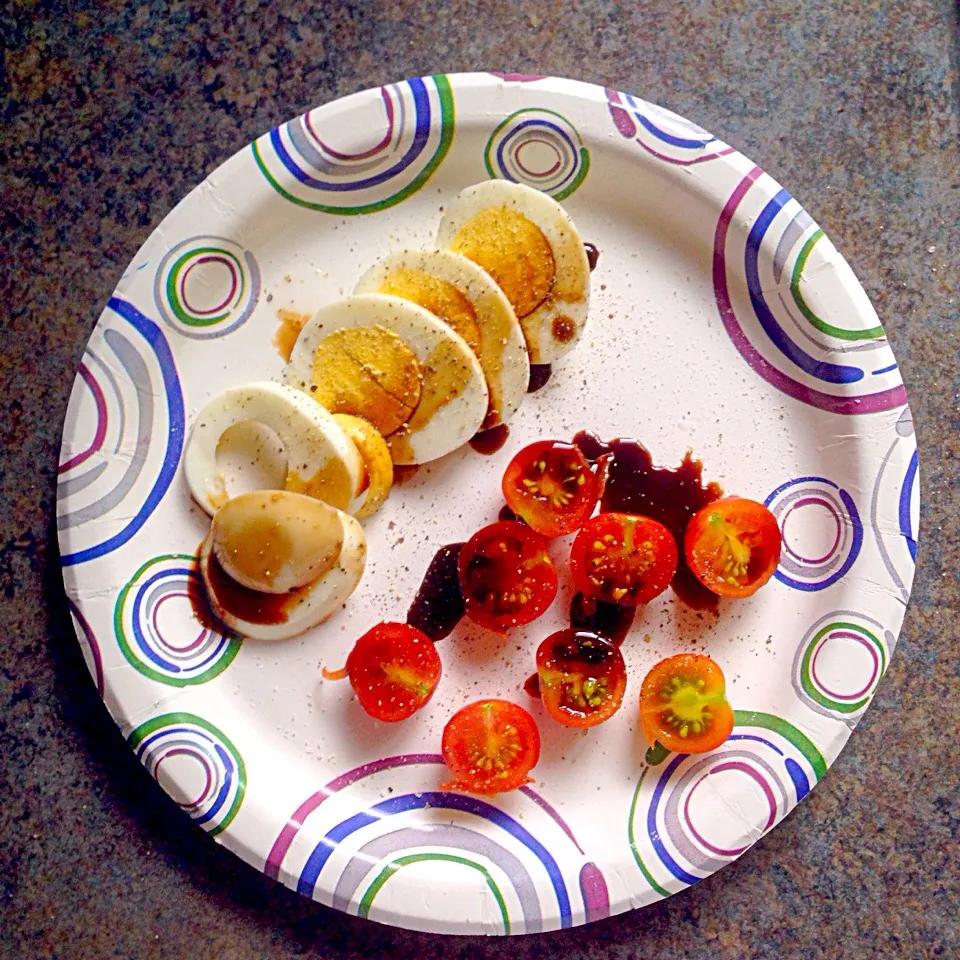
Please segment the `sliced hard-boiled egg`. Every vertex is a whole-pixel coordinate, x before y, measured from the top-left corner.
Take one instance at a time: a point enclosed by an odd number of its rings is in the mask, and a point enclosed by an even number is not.
[[[264,425],[277,435],[287,460],[285,489],[322,500],[339,509],[349,510],[361,493],[363,466],[359,452],[330,414],[299,391],[289,386],[268,382],[256,382],[223,391],[208,402],[197,415],[184,455],[184,470],[190,491],[197,503],[211,515],[231,498],[224,477],[217,464],[217,446],[224,433],[237,423],[251,421]],[[250,456],[255,458],[260,455],[255,449]]]
[[[239,495],[231,499],[215,513],[211,529],[213,551],[225,572],[244,587],[266,593],[283,594],[313,582],[335,565],[343,546],[343,524],[338,510],[328,504],[302,494],[272,490],[262,490]]]
[[[362,576],[366,558],[366,542],[360,522],[342,511],[333,511],[338,524],[329,522],[329,515],[303,503],[325,506],[300,495],[274,491],[242,495],[220,509],[231,511],[227,519],[219,523],[216,518],[200,550],[200,571],[212,609],[224,624],[244,636],[262,640],[281,640],[296,636],[324,621],[351,596]],[[289,584],[299,581],[304,583],[280,593],[275,589],[282,582]],[[248,583],[258,583],[261,589],[252,589],[231,575],[240,573]],[[273,543],[261,551],[266,526]]]
[[[293,349],[286,376],[287,383],[306,392],[332,413],[346,413],[364,418],[385,436],[395,464],[423,463],[444,456],[470,439],[482,425],[488,406],[488,391],[479,361],[464,339],[432,314],[408,300],[393,296],[371,294],[350,297],[322,308],[306,324]]]
[[[348,414],[334,414],[334,419],[344,432],[354,443],[362,458],[365,474],[361,491],[363,499],[358,509],[352,511],[359,520],[372,515],[380,508],[387,498],[393,483],[393,463],[389,447],[380,432],[364,419]]]
[[[445,209],[437,235],[437,245],[460,253],[479,265],[499,284],[515,311],[523,329],[531,363],[551,363],[569,351],[579,338],[587,319],[590,281],[590,271],[584,245],[571,218],[552,197],[524,185],[504,180],[490,180],[463,190]]]
[[[460,334],[478,357],[489,391],[489,408],[483,426],[489,428],[507,420],[521,406],[529,381],[529,362],[524,335],[512,306],[490,275],[466,257],[448,250],[421,251],[405,250],[390,255],[378,262],[361,277],[355,289],[356,294],[379,293],[398,296],[415,303],[434,314]]]

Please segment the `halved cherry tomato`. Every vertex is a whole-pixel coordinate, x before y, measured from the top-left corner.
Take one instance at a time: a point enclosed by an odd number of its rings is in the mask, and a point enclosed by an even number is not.
[[[711,503],[694,514],[687,525],[684,537],[685,552],[688,565],[700,582],[711,591],[723,597],[744,597],[752,595],[772,577],[779,562],[781,547],[781,535],[776,518],[763,504],[743,498],[730,496]]]
[[[549,537],[572,533],[581,527],[592,513],[602,492],[597,472],[577,446],[568,443],[547,440],[534,443],[520,450],[509,463],[502,480],[502,491],[509,508],[535,531]]]
[[[610,718],[621,705],[626,685],[626,670],[623,657],[617,646],[596,634],[565,628],[549,636],[538,647],[536,658],[540,693],[545,709],[557,722],[572,727],[592,727]]]
[[[347,676],[364,710],[376,719],[391,722],[405,719],[424,706],[433,694],[441,675],[441,662],[433,643],[425,634],[408,624],[387,622],[378,624],[357,640],[347,659],[345,667],[338,671],[322,670],[325,679],[338,680]]]
[[[540,737],[535,721],[527,711],[512,702],[498,699],[477,701],[461,709],[446,724],[442,737],[442,754],[455,779],[443,785],[442,789],[491,794],[508,791],[533,781],[527,774],[539,759]]]
[[[651,518],[621,513],[601,513],[586,523],[577,535],[571,548],[570,565],[575,585],[585,596],[626,606],[635,606],[647,603],[665,590],[676,572],[678,557],[677,543],[666,527]]]
[[[652,747],[658,742],[666,749],[686,754],[701,753],[713,750],[728,738],[733,729],[734,714],[726,698],[724,676],[718,664],[708,656],[697,654],[679,654],[661,661],[646,676],[641,686],[640,705],[641,721],[645,737]]]
[[[461,549],[458,561],[458,573],[467,616],[476,622],[501,633],[511,627],[532,622],[549,607],[557,593],[558,581],[556,570],[546,550],[547,541],[524,524],[513,521],[501,521],[481,528]]]

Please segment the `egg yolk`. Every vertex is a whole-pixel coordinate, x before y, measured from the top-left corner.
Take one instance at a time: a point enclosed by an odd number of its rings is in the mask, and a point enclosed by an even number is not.
[[[551,291],[556,273],[556,266],[550,242],[536,224],[521,214],[504,206],[483,209],[467,221],[460,229],[454,238],[451,249],[466,256],[489,273],[502,289],[520,319],[529,315],[543,302]]]
[[[385,435],[392,433],[409,420],[417,406],[421,392],[421,373],[416,356],[407,344],[393,332],[379,326],[341,328],[322,339],[314,355],[310,394],[331,413],[343,413],[362,417]]]
[[[354,481],[346,465],[340,457],[333,457],[311,474],[305,474],[306,464],[289,468],[285,483],[285,489],[290,492],[303,494],[345,510],[357,493]]]
[[[360,490],[367,495],[355,515],[359,520],[375,513],[386,499],[393,484],[393,464],[389,448],[382,436],[371,424],[361,418],[344,414],[335,414],[334,418],[357,448],[363,461],[365,477]]]
[[[391,272],[384,280],[380,288],[379,293],[398,296],[414,303],[433,313],[455,330],[476,353],[479,349],[481,333],[476,313],[471,302],[455,284],[417,269],[409,268],[400,268]]]

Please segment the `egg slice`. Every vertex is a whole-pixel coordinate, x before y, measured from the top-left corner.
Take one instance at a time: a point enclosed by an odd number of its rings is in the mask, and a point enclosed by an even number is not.
[[[344,603],[360,583],[366,560],[366,545],[363,530],[356,518],[304,496],[277,491],[248,494],[233,499],[219,511],[200,551],[200,571],[213,612],[231,629],[244,636],[262,640],[281,640],[296,636],[324,621]],[[259,589],[251,589],[250,582],[258,585]]]
[[[359,417],[347,414],[334,414],[334,419],[355,445],[361,456],[364,467],[364,479],[362,483],[362,501],[359,507],[352,511],[359,520],[375,514],[386,500],[392,487],[394,474],[393,463],[389,447],[381,434],[371,424]]]
[[[197,415],[184,455],[184,471],[191,494],[200,506],[211,515],[231,498],[224,476],[217,466],[217,446],[224,433],[237,423],[252,421],[266,426],[278,436],[288,462],[284,489],[311,496],[344,511],[356,507],[355,501],[361,493],[363,466],[359,452],[330,414],[299,391],[288,386],[269,382],[257,382],[224,390],[208,402]],[[250,457],[255,458],[261,454],[254,448]]]
[[[486,272],[464,256],[448,250],[420,251],[407,249],[388,256],[377,263],[362,276],[354,289],[357,294],[379,293],[402,297],[428,310],[455,330],[469,345],[479,360],[489,390],[489,406],[483,425],[487,429],[507,420],[521,406],[529,381],[529,362],[524,335],[513,308],[502,291]]]
[[[286,375],[287,383],[306,392],[332,413],[344,413],[364,418],[385,436],[395,464],[418,464],[442,457],[470,439],[482,425],[488,406],[488,391],[479,361],[463,338],[428,311],[400,297],[372,294],[351,297],[321,308],[304,327],[292,351]]]
[[[463,190],[445,209],[438,231],[437,246],[458,252],[480,266],[497,282],[515,310],[525,336],[531,363],[551,363],[567,353],[579,338],[587,319],[590,281],[589,265],[582,241],[571,218],[560,205],[549,196],[527,186],[503,180],[490,180]]]

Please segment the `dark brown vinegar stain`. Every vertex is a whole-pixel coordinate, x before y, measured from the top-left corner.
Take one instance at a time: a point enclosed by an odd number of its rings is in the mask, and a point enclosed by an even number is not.
[[[468,443],[474,451],[484,455],[492,455],[503,447],[509,436],[509,427],[502,423],[491,428],[478,432]]]
[[[451,634],[465,614],[464,603],[460,587],[457,566],[462,543],[453,543],[441,547],[433,557],[407,615],[407,623],[420,630],[435,642],[443,639]]]
[[[541,389],[550,379],[552,372],[552,366],[548,363],[543,364],[531,364],[527,392],[534,393]]]
[[[588,261],[589,268],[592,273],[595,270],[598,264],[600,253],[599,248],[594,244],[590,242],[585,242],[584,245],[585,251]]]

